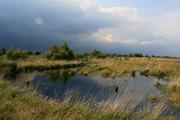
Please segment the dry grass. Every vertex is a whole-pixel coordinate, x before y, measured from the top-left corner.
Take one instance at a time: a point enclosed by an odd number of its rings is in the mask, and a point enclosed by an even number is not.
[[[140,120],[148,118],[151,120],[157,120],[161,115],[166,108],[167,107],[167,103],[165,99],[160,100],[160,101],[155,104],[148,104],[142,107],[138,107],[138,105],[140,105],[148,89],[146,91],[142,91],[138,93],[136,91],[134,87],[133,89],[131,85],[129,85],[129,86],[122,95],[118,95],[117,97],[113,98],[109,98],[108,100],[101,103],[101,107],[106,111],[107,110],[114,110],[118,111],[119,110],[124,113],[128,113],[132,118]],[[137,87],[136,89],[138,89]]]
[[[71,99],[72,93],[70,92],[65,95],[63,100],[60,102],[49,99],[45,100],[46,99],[37,96],[37,93],[32,93],[27,91],[23,91],[23,92],[17,87],[12,86],[9,82],[1,80],[0,81],[0,119],[3,120],[24,120],[22,119],[31,120],[103,120],[108,120],[112,118],[113,116],[113,120],[127,120],[128,116],[127,115],[122,113],[118,113],[118,115],[113,111],[103,111],[100,109],[96,109],[91,107],[88,103],[82,102],[76,101],[78,102],[71,102]]]
[[[180,77],[174,79],[172,79],[169,84],[169,87],[171,87],[175,86],[180,87]]]
[[[166,102],[162,101],[154,105],[150,106],[146,106],[137,111],[136,108],[142,99],[145,93],[139,93],[138,95],[133,93],[134,90],[130,85],[123,94],[118,96],[114,98],[110,98],[103,102],[96,102],[91,99],[89,100],[76,101],[72,101],[74,94],[76,96],[75,91],[71,90],[67,91],[62,98],[64,98],[60,101],[53,100],[45,97],[44,96],[40,97],[38,92],[21,91],[20,88],[12,86],[9,82],[1,80],[0,81],[0,119],[3,120],[7,119],[12,120],[19,120],[23,119],[30,120],[50,120],[48,119],[57,120],[113,120],[124,120],[135,119],[142,120],[147,118],[151,118],[148,120],[154,120],[158,119],[161,114],[166,106]]]
[[[180,108],[180,77],[173,79],[169,82],[169,84],[165,86],[165,91],[169,92],[170,94],[169,100],[173,103],[173,105],[177,107],[178,108]]]
[[[74,64],[79,63],[77,61],[73,61],[59,60],[49,60],[42,57],[36,56],[31,56],[29,59],[25,60],[18,61],[16,62],[18,66],[22,67],[27,66],[39,66],[43,65],[41,66],[45,65],[43,66],[48,65],[54,65],[61,64],[59,65],[68,64]]]
[[[85,71],[89,73],[91,72],[98,71],[98,72],[106,70],[107,72],[108,78],[110,75],[110,77],[114,75],[117,76],[122,75],[126,73],[131,73],[134,71],[143,71],[147,70],[149,75],[160,76],[158,77],[167,76],[174,76],[179,77],[180,75],[180,59],[176,59],[158,58],[150,58],[152,59],[146,58],[128,58],[128,60],[127,60],[122,57],[121,58],[119,57],[120,58],[115,58],[97,59],[91,59],[89,62],[88,66],[85,66],[82,70],[82,72]],[[108,74],[111,73],[111,75]],[[103,73],[104,75],[104,72]]]
[[[2,61],[5,62],[10,62],[8,63],[15,62],[19,67],[32,66],[40,66],[59,65],[70,64],[74,64],[79,63],[78,61],[74,61],[60,60],[49,60],[41,56],[29,56],[28,59],[20,60],[16,61],[12,61],[5,58],[7,57],[2,57],[0,58],[2,63]]]
[[[107,58],[101,59],[93,58],[89,58],[87,63],[89,63],[81,69],[80,73],[85,74],[87,74],[93,72],[97,72],[97,71],[101,73],[105,76],[111,77],[118,76],[122,75],[126,73],[130,73],[130,74],[134,71],[139,71],[143,72],[143,71],[147,70],[149,75],[152,75],[160,77],[166,76],[170,77],[171,76],[176,77],[180,77],[180,59],[160,58],[145,58],[147,57],[139,58],[135,58],[129,57],[131,58],[126,59],[123,57],[118,57],[114,58]],[[55,65],[74,64],[78,64],[82,62],[83,61],[79,61],[73,60],[75,61],[58,60],[54,61],[52,60],[48,60],[42,56],[30,56],[29,58],[25,60],[21,60],[17,61],[16,62],[19,67],[32,66],[48,66]],[[8,62],[13,62],[8,60],[5,57],[0,57],[1,61]]]

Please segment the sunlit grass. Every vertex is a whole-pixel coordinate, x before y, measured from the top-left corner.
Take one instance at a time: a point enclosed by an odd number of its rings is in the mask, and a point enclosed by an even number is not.
[[[80,72],[83,76],[84,73],[86,75],[93,72],[98,72],[104,76],[111,77],[124,75],[126,73],[132,73],[135,71],[139,71],[148,75],[151,75],[156,76],[160,78],[167,76],[180,77],[180,59],[160,58],[150,58],[150,59],[146,57],[140,58],[131,57],[127,59],[124,58],[126,57],[106,58],[99,59],[97,58],[88,58],[88,61],[74,60],[70,61],[64,60],[49,60],[45,58],[42,56],[29,56],[28,59],[24,60],[15,61],[18,67],[39,66],[41,67],[50,66],[62,65],[75,64],[85,63],[86,65],[85,66],[81,68]],[[1,62],[14,62],[9,60],[8,61],[5,57],[1,57]]]
[[[141,109],[137,111],[134,111],[136,106],[137,106],[143,97],[143,94],[139,93],[139,95],[133,95],[132,92],[133,89],[130,85],[123,94],[116,97],[115,99],[111,98],[105,101],[100,102],[96,102],[92,100],[82,100],[72,101],[73,96],[74,92],[70,90],[65,93],[62,100],[58,101],[39,96],[38,92],[29,91],[28,89],[24,90],[20,90],[23,88],[16,87],[9,82],[8,81],[0,80],[0,106],[0,119],[3,120],[7,119],[14,120],[22,119],[31,120],[47,120],[51,119],[58,120],[96,120],[122,120],[139,119],[144,119],[149,118],[149,120],[154,120],[158,119],[163,111],[166,107],[166,101],[161,101],[152,107],[146,106]]]
[[[180,60],[178,59],[157,58],[150,58],[152,59],[144,58],[130,58],[127,60],[126,60],[122,58],[115,59],[115,58],[97,59],[94,58],[89,61],[89,64],[82,69],[82,72],[85,71],[88,73],[96,71],[101,73],[102,70],[103,75],[111,76],[115,75],[117,76],[121,76],[125,74],[126,73],[133,73],[133,71],[140,71],[148,75],[151,75],[159,77],[170,76],[180,76]],[[146,73],[144,72],[147,71]]]
[[[50,119],[77,120],[87,120],[85,119],[102,120],[100,119],[107,120],[112,119],[117,120],[121,119],[124,120],[129,119],[132,115],[138,118],[143,116],[150,120],[155,119],[160,115],[164,108],[164,101],[159,103],[155,109],[147,109],[150,111],[144,113],[130,114],[132,112],[124,109],[129,107],[127,107],[128,101],[135,97],[131,95],[127,92],[124,97],[120,97],[114,101],[110,100],[105,102],[102,106],[98,106],[99,109],[95,109],[86,102],[79,102],[71,103],[66,99],[61,102],[50,100],[47,101],[35,95],[30,92],[20,92],[19,88],[13,86],[7,81],[0,80],[0,119],[24,119],[28,120],[35,119]],[[180,69],[180,59],[156,58],[130,58],[118,57],[116,58],[108,58],[100,59],[94,58],[87,60],[86,65],[74,71],[77,72],[77,71],[81,74],[86,76],[90,73],[96,72],[105,77],[109,77],[113,78],[116,76],[121,76],[129,72],[133,77],[135,71],[139,71],[145,75],[151,75],[159,77],[172,77],[177,79],[172,79],[168,85],[162,85],[157,82],[155,85],[170,93],[169,101],[175,106],[179,108],[180,106]],[[27,58],[29,59],[16,61],[15,62],[18,67],[37,66],[48,66],[70,64],[78,64],[83,61],[72,61],[58,60],[54,61],[52,60],[48,60],[41,56],[31,56]],[[20,79],[26,83],[29,83],[34,74],[31,75],[21,74]],[[4,57],[0,57],[1,62],[11,63],[15,61],[12,61],[8,60]],[[145,113],[151,113],[151,116],[144,116]],[[139,98],[135,100],[140,100]],[[137,104],[136,102],[132,104]]]
[[[175,106],[179,108],[180,108],[180,77],[179,77],[177,78],[176,78],[170,81],[170,82],[167,86],[166,84],[165,90],[171,94],[170,98],[169,99],[173,104]]]
[[[117,120],[128,120],[128,116],[125,114],[121,112],[115,111],[110,110],[106,111],[99,109],[95,109],[91,107],[89,103],[83,102],[71,102],[69,99],[70,96],[66,96],[63,101],[60,102],[52,100],[44,100],[44,98],[39,97],[35,94],[25,91],[27,92],[20,92],[20,89],[11,85],[9,82],[6,82],[2,80],[0,80],[0,109],[0,119],[3,120],[9,119],[12,120],[24,119],[29,120],[47,120],[51,119],[58,120],[93,120],[110,120],[108,119]]]

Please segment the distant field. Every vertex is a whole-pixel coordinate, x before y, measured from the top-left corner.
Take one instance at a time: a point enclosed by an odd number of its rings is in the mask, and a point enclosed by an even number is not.
[[[55,65],[74,64],[85,63],[86,65],[79,71],[83,74],[87,74],[93,72],[98,72],[103,75],[107,77],[112,77],[124,75],[126,73],[132,73],[135,71],[139,71],[145,74],[160,77],[180,77],[180,59],[162,58],[152,58],[142,57],[138,58],[134,57],[124,57],[104,58],[100,59],[96,58],[90,58],[86,60],[73,60],[69,61],[65,60],[49,60],[43,57],[39,56],[30,56],[28,59],[24,60],[12,61],[8,60],[4,57],[1,57],[0,60],[2,62],[15,62],[19,67],[32,66],[46,66]]]
[[[126,73],[130,73],[130,74],[134,71],[139,71],[148,75],[154,75],[152,76],[162,77],[166,76],[171,77],[180,77],[180,59],[159,58],[130,58],[119,57],[115,58],[97,59],[91,59],[89,60],[89,64],[83,68],[82,72],[89,72],[98,71],[103,75],[111,77],[118,76],[120,76]]]

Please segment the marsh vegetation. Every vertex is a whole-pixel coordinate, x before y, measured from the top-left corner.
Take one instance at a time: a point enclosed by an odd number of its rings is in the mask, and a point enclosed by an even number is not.
[[[109,54],[105,54],[97,50],[87,53],[76,53],[72,51],[66,43],[65,43],[60,46],[53,45],[48,51],[44,52],[25,51],[13,48],[7,49],[2,49],[0,52],[0,73],[1,77],[0,84],[0,119],[4,120],[9,119],[49,119],[61,119],[65,120],[73,119],[108,120],[126,120],[134,118],[147,120],[164,119],[175,119],[180,117],[180,87],[179,83],[180,73],[180,59],[176,58],[167,58],[155,56],[149,56],[136,53],[127,55]],[[151,88],[150,93],[146,93],[141,91],[148,91],[147,88]],[[142,86],[147,89],[141,90]],[[135,91],[134,95],[131,91]]]

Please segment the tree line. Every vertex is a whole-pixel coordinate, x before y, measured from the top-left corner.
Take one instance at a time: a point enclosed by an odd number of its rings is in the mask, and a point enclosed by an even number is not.
[[[89,57],[101,58],[112,57],[161,57],[163,56],[159,56],[151,55],[153,56],[145,55],[144,55],[140,53],[121,54],[106,54],[102,52],[99,50],[93,50],[92,52],[86,53],[88,52],[80,53],[74,53],[74,52],[69,46],[67,43],[68,42],[65,42],[59,46],[55,45],[53,45],[47,50],[49,51],[42,52],[38,51],[32,52],[34,51],[26,51],[21,49],[11,48],[6,49],[4,48],[0,49],[0,56],[6,55],[7,59],[16,60],[24,59],[28,58],[29,55],[42,55],[48,59],[51,60],[66,60],[81,59]],[[171,58],[172,57],[166,56],[163,57],[167,58]]]

